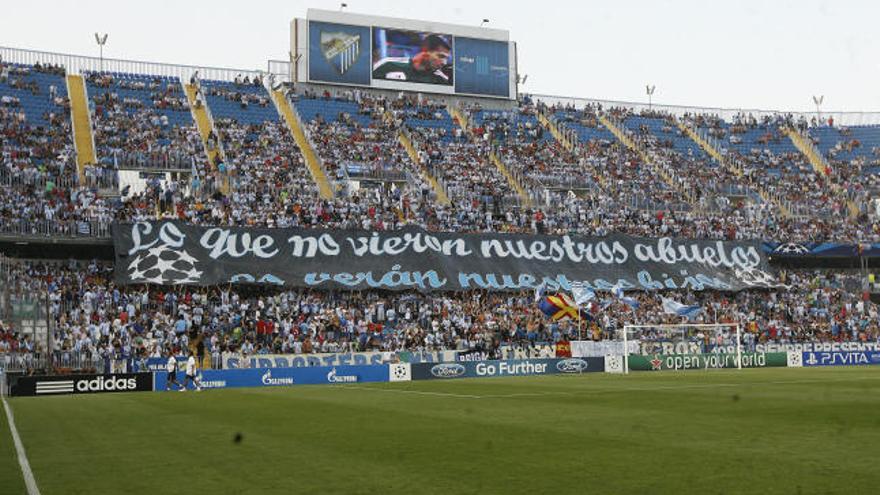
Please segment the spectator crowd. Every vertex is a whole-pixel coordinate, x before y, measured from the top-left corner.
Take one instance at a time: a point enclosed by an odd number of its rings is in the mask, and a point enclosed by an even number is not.
[[[112,267],[103,263],[58,262],[54,263],[12,262],[4,267],[3,304],[19,301],[48,301],[52,353],[85,353],[122,359],[156,357],[185,350],[198,341],[207,354],[218,356],[226,351],[245,354],[308,353],[348,351],[414,351],[486,349],[504,345],[528,346],[574,339],[597,340],[617,339],[623,324],[681,323],[683,319],[663,312],[662,297],[704,308],[690,323],[739,323],[747,334],[746,341],[760,343],[825,342],[877,342],[880,337],[880,314],[877,306],[862,296],[860,276],[849,272],[793,271],[780,274],[787,288],[729,293],[710,291],[629,292],[641,304],[634,310],[605,293],[598,294],[601,301],[583,321],[571,320],[551,321],[538,309],[532,292],[493,293],[481,291],[424,294],[411,292],[293,290],[250,286],[188,287],[118,286],[113,282]],[[8,321],[0,324],[0,352],[45,352],[47,342],[38,342]]]

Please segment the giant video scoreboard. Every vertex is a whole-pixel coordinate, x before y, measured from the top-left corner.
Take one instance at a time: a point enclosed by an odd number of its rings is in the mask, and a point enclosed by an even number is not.
[[[291,23],[291,53],[296,54],[296,80],[315,83],[360,86],[372,88],[516,99],[516,44],[509,40],[509,32],[504,30],[320,10],[309,8],[306,19],[295,18]]]

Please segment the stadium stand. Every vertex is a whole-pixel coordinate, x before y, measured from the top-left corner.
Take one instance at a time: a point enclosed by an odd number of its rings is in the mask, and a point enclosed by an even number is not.
[[[64,67],[2,63],[0,67],[0,121],[2,128],[0,183],[0,235],[19,237],[107,236],[111,222],[171,218],[198,225],[386,229],[415,225],[434,231],[608,234],[794,242],[878,242],[878,220],[863,206],[858,216],[850,216],[847,203],[867,200],[878,185],[878,126],[810,126],[787,115],[719,115],[582,102],[579,106],[530,98],[498,107],[435,101],[421,95],[319,90],[266,81],[252,73],[205,76],[84,70],[98,161],[78,175]],[[97,261],[89,264],[22,262],[7,263],[5,294],[34,294],[49,300],[55,327],[52,352],[147,357],[187,347],[192,328],[205,337],[210,352],[302,352],[347,349],[466,349],[499,342],[551,342],[574,336],[573,322],[547,323],[531,302],[532,294],[329,292],[252,287],[181,288],[114,285],[109,265]],[[711,309],[702,317],[743,323],[754,341],[862,341],[878,339],[876,308],[863,302],[855,275],[824,271],[792,271],[783,275],[790,288],[736,293],[673,291],[666,295]],[[607,338],[628,309],[616,305],[588,324],[590,339]],[[6,322],[0,332],[0,352],[28,351],[40,346]],[[809,137],[831,166],[823,177],[789,135],[793,128]],[[633,322],[664,322],[659,295],[644,293]],[[139,188],[121,184],[121,171],[152,168],[175,170],[142,179]],[[192,110],[204,111],[203,130],[196,125]],[[321,173],[331,194],[321,192]]]
[[[380,213],[382,229],[411,223],[438,230],[608,233],[615,231],[648,235],[689,235],[737,239],[748,238],[801,240],[866,240],[877,234],[875,223],[868,215],[867,196],[874,183],[859,178],[876,176],[872,168],[855,161],[859,174],[837,173],[827,180],[841,180],[846,196],[831,194],[780,129],[784,117],[755,122],[742,115],[729,122],[706,115],[634,112],[595,104],[547,106],[526,98],[517,107],[504,110],[469,108],[459,117],[471,123],[466,132],[444,105],[404,94],[392,99],[342,90],[339,94],[289,94],[317,151],[341,198],[322,204],[312,218],[327,217],[327,211],[344,211],[347,204],[360,204],[356,212],[343,214],[346,226],[361,209]],[[56,229],[73,232],[106,232],[110,220],[144,219],[167,215],[208,223],[214,203],[247,205],[249,201],[277,202],[267,188],[256,198],[252,183],[265,179],[239,156],[229,159],[222,149],[234,152],[264,140],[283,141],[281,154],[296,162],[291,180],[299,203],[315,202],[315,175],[304,153],[286,139],[271,94],[262,85],[232,80],[205,80],[197,98],[213,116],[210,140],[222,151],[217,164],[207,161],[179,77],[87,72],[87,86],[94,113],[99,158],[104,166],[86,167],[86,179],[112,185],[118,183],[115,167],[149,162],[183,160],[173,180],[148,179],[142,188],[114,200],[113,194],[96,197],[97,191],[76,195],[81,207],[68,207],[67,220],[102,223]],[[743,170],[740,177],[685,132],[688,124],[707,137],[714,135]],[[639,147],[628,150],[601,121],[616,121]],[[863,220],[833,221],[858,198]],[[268,225],[302,224],[283,214],[278,218],[253,215]],[[62,112],[63,140],[70,161],[69,112]],[[27,211],[29,220],[56,222],[34,206]],[[667,170],[673,181],[654,181],[658,166]],[[55,184],[75,181],[73,168],[56,180]],[[63,71],[58,71],[55,87],[63,88]],[[241,192],[221,186],[232,180]],[[272,121],[269,131],[255,127]],[[767,189],[782,200],[761,194]],[[6,101],[18,99],[10,89]],[[451,207],[445,205],[444,195],[452,199]],[[31,232],[52,232],[43,226]]]
[[[168,161],[181,162],[190,167],[204,168],[205,159],[186,97],[179,79],[138,74],[93,72],[85,75],[94,125],[98,161],[105,166],[117,166],[120,161],[129,165]]]
[[[24,262],[12,264],[6,276],[8,298],[24,294],[41,294],[49,299],[51,317],[58,323],[53,332],[53,352],[61,360],[84,355],[122,359],[144,359],[187,349],[195,331],[204,336],[205,350],[217,360],[224,353],[261,354],[331,352],[355,350],[464,350],[508,344],[530,345],[577,338],[577,321],[549,322],[534,305],[532,293],[485,294],[473,293],[446,294],[335,292],[222,287],[196,288],[142,286],[116,287],[112,282],[112,266],[100,263],[50,263]],[[835,342],[875,342],[880,336],[877,307],[861,299],[859,275],[828,271],[790,271],[782,276],[791,288],[766,291],[744,291],[739,293],[674,291],[661,294],[707,308],[697,321],[741,322],[748,343]],[[581,333],[592,340],[611,339],[623,320],[629,323],[675,323],[679,318],[663,313],[660,293],[639,293],[640,306],[635,312],[618,301],[583,326]],[[0,353],[29,352],[46,345],[0,322]],[[711,346],[716,335],[701,334],[701,345]]]
[[[72,137],[70,111],[64,67],[36,64],[32,65],[0,63],[0,126],[2,133],[0,152],[3,162],[0,168],[0,231],[16,235],[69,235],[79,233],[107,233],[106,225],[112,217],[107,204],[99,196],[99,189],[111,189],[118,185],[113,167],[88,167],[81,178],[78,172]]]

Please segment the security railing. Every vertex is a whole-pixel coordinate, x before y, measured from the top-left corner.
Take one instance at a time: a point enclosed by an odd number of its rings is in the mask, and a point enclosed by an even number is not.
[[[287,83],[294,80],[294,73],[293,75],[294,65],[290,61],[278,60],[270,60],[267,61],[267,71],[270,75],[270,79],[273,75],[275,83]]]
[[[44,190],[51,185],[57,187],[70,188],[79,186],[79,181],[75,175],[65,176],[58,176],[46,175],[41,173],[37,174],[37,169],[31,169],[27,171],[11,171],[4,168],[0,168],[0,186],[11,187],[33,187],[40,190]]]
[[[564,176],[533,176],[535,180],[539,182],[545,189],[566,190],[582,190],[599,191],[598,184],[590,178],[586,177],[578,177],[570,175]]]
[[[159,170],[171,172],[190,172],[193,168],[195,164],[195,157],[189,153],[169,152],[119,152],[114,155],[113,160],[119,170]]]
[[[750,114],[759,119],[765,116],[790,115],[796,120],[802,118],[808,121],[816,116],[815,112],[800,111],[710,107],[698,106],[651,104],[628,101],[598,99],[537,94],[524,95],[547,106],[571,106],[577,109],[581,109],[588,105],[601,105],[606,109],[614,107],[631,109],[636,115],[646,111],[662,112],[677,116],[700,114],[713,115],[728,121],[732,121],[736,115]],[[832,116],[836,125],[852,126],[861,125],[880,125],[880,111],[828,111],[822,110],[822,116],[825,121]]]
[[[126,368],[126,360],[114,359],[109,356],[103,356],[96,352],[66,351],[55,351],[50,353],[40,352],[10,352],[0,353],[0,371],[7,373],[27,373],[33,371],[46,371],[51,374],[88,373],[97,373],[112,372],[121,368]]]
[[[682,202],[668,202],[642,196],[633,196],[635,195],[621,198],[623,204],[629,206],[631,210],[654,211],[664,211],[684,212],[691,211],[692,207],[688,203]]]
[[[4,219],[0,224],[0,236],[29,237],[105,238],[109,238],[111,231],[110,222],[93,221],[54,220],[38,219],[34,220],[22,219]]]
[[[0,47],[0,56],[4,62],[30,65],[43,64],[58,65],[64,67],[69,74],[82,74],[88,72],[110,72],[151,75],[170,77],[179,77],[187,80],[198,71],[200,78],[213,80],[232,81],[238,76],[253,76],[263,74],[263,70],[257,70],[177,64],[95,57],[61,53],[5,47]]]
[[[355,162],[343,162],[339,168],[344,172],[346,180],[370,180],[396,182],[405,182],[407,179],[407,174],[400,165],[386,163],[374,164]]]
[[[33,187],[39,190],[45,190],[51,187],[58,187],[69,189],[81,187],[103,189],[115,189],[119,186],[118,174],[115,169],[95,167],[88,167],[82,179],[74,174],[57,176],[38,173],[36,169],[22,170],[11,170],[0,167],[0,186],[13,188],[28,187]]]

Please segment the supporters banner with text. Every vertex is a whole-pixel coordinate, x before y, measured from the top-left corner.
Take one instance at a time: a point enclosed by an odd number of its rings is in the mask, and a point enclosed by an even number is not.
[[[301,288],[413,290],[423,291],[503,290],[530,290],[543,283],[548,290],[569,290],[571,281],[580,281],[597,290],[611,290],[615,285],[625,290],[650,290],[673,289],[737,291],[752,288],[767,288],[781,285],[770,272],[768,261],[759,243],[659,238],[654,239],[619,235],[600,237],[486,233],[482,234],[435,233],[414,227],[393,231],[374,232],[359,230],[275,229],[192,226],[174,220],[113,225],[116,278],[120,284],[207,285],[246,283]]]
[[[289,354],[260,354],[243,357],[236,353],[225,353],[222,357],[223,369],[272,368],[312,367],[323,366],[372,365],[380,365],[394,361],[394,353],[388,352],[357,352],[353,353]]]

